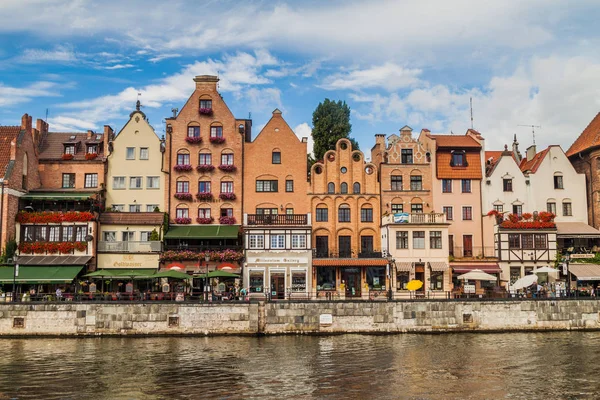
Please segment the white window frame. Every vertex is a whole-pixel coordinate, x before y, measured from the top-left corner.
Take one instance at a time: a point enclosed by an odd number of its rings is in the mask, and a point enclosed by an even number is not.
[[[157,204],[147,204],[146,207],[146,212],[154,212],[154,209],[160,206]]]
[[[285,234],[271,234],[270,237],[270,249],[285,249]]]
[[[142,160],[149,160],[149,148],[147,147],[140,147],[140,154],[139,159]],[[145,151],[145,155],[144,153]]]
[[[130,204],[129,207],[129,212],[141,212],[141,204]]]
[[[147,179],[147,183],[146,188],[149,189],[160,189],[160,177],[158,176],[148,176]],[[156,186],[153,185],[153,183],[156,183]]]
[[[302,249],[306,248],[307,238],[306,239],[306,234],[292,234],[292,249]]]
[[[126,177],[124,176],[114,176],[112,185],[113,189],[118,190],[122,190],[126,189]],[[117,182],[123,183],[121,184],[117,184]]]
[[[139,176],[132,176],[128,179],[130,179],[129,184],[129,188],[134,190],[138,190],[143,189],[143,177]],[[136,183],[137,182],[139,181],[139,187],[133,185],[134,179]]]
[[[252,249],[264,249],[264,235],[262,234],[250,234],[249,237],[249,248]]]
[[[126,160],[135,160],[135,155],[136,151],[134,150],[137,148],[133,147],[127,147],[126,150]]]
[[[103,241],[108,242],[115,242],[117,241],[116,234],[118,232],[114,231],[104,231],[103,234],[102,239],[103,237]]]

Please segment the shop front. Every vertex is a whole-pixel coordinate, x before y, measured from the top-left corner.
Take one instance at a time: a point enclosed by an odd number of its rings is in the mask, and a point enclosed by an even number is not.
[[[393,283],[393,296],[395,299],[414,298],[449,298],[451,289],[451,275],[448,263],[446,261],[436,260],[427,261],[419,260],[414,261],[398,261],[394,264]],[[407,287],[408,283],[413,280],[417,280],[423,283],[419,289],[410,292]]]
[[[385,299],[390,286],[388,259],[362,259],[313,259],[314,280],[313,284],[315,288],[314,296],[318,299],[322,300],[355,299]]]
[[[255,252],[247,251],[247,261],[245,265],[243,283],[248,292],[250,297],[267,298],[276,300],[309,298],[310,292],[310,283],[309,279],[311,271],[310,266],[310,251],[299,253],[284,252],[278,253],[275,257],[272,253],[260,252]]]

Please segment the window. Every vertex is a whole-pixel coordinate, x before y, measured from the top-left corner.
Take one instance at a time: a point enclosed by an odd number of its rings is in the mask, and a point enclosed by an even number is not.
[[[159,205],[157,204],[147,204],[146,207],[146,212],[154,212],[155,210],[155,209],[159,208]]]
[[[221,165],[234,165],[234,154],[230,153],[226,154],[222,154],[221,157]]]
[[[346,184],[345,182],[341,184],[340,189],[341,194],[347,194],[348,192],[348,187],[347,182]]]
[[[442,232],[440,231],[431,231],[430,234],[430,248],[433,249],[442,249]]]
[[[114,204],[113,203],[112,208],[115,212],[124,212],[125,210],[125,205],[123,204]]]
[[[116,232],[112,231],[108,232],[106,231],[104,232],[103,233],[103,240],[107,242],[115,242],[116,240]]]
[[[122,241],[133,241],[134,239],[134,232],[126,231],[124,232],[122,232]]]
[[[493,209],[498,212],[501,213],[503,212],[503,205],[501,204],[499,205],[493,205]]]
[[[554,177],[554,188],[557,189],[564,189],[563,182],[563,176],[557,175],[555,176]]]
[[[452,180],[450,179],[443,179],[442,182],[442,192],[445,193],[452,193]]]
[[[221,208],[220,211],[220,216],[223,217],[233,217],[233,209],[231,208]]]
[[[462,219],[465,220],[472,220],[472,207],[470,206],[463,206],[462,209]]]
[[[73,173],[63,173],[62,176],[62,187],[65,188],[74,188],[75,186],[75,174]]]
[[[176,218],[189,218],[189,212],[188,208],[177,208],[176,211]]]
[[[317,290],[336,290],[336,267],[320,267],[316,269],[317,273]]]
[[[147,189],[157,189],[161,186],[160,185],[159,177],[147,177]]]
[[[294,213],[294,209],[292,208],[286,208],[286,210],[285,210],[287,215],[293,215]]]
[[[571,202],[563,202],[563,216],[572,216],[572,206]]]
[[[49,228],[48,241],[52,242],[56,242],[60,241],[60,226],[49,226]]]
[[[305,269],[300,271],[291,271],[292,286],[291,287],[292,292],[305,292],[306,290],[306,273]]]
[[[276,180],[257,180],[256,183],[256,192],[278,192],[278,181]]]
[[[535,247],[537,249],[546,249],[547,247],[547,235],[545,234],[536,234],[534,235]]]
[[[302,249],[306,248],[306,235],[302,234],[293,234],[292,237],[292,248],[295,249]]]
[[[548,202],[547,205],[547,211],[555,215],[556,215],[556,203],[554,202]]]
[[[411,213],[423,213],[423,204],[421,203],[415,203],[411,204]]]
[[[329,182],[331,183],[328,183],[328,193],[331,194],[335,193],[335,184],[333,182]]]
[[[47,239],[46,234],[47,236],[47,227],[45,226],[35,226],[35,240],[37,241],[41,241],[45,242]]]
[[[212,163],[212,158],[210,153],[208,154],[199,154],[199,165],[211,165]]]
[[[189,193],[189,182],[187,181],[180,181],[176,182],[176,193]]]
[[[140,160],[148,160],[149,158],[149,148],[145,147],[141,147],[140,150]]]
[[[221,182],[221,193],[233,193],[233,182],[227,181],[223,181],[225,182]]]
[[[356,182],[353,185],[353,194],[360,194],[360,183]]]
[[[396,249],[408,249],[408,231],[397,231],[396,234]]]
[[[522,214],[522,205],[517,205],[513,204],[512,209],[513,214],[515,214],[521,216]]]
[[[413,162],[413,150],[411,149],[402,149],[401,152],[401,163],[404,164],[412,164]]]
[[[141,205],[137,204],[133,204],[129,205],[129,212],[141,212]]]
[[[87,226],[75,226],[75,241],[77,242],[81,242],[86,241],[87,231]]]
[[[135,158],[135,147],[127,147],[126,150],[126,159],[129,160],[134,160]]]
[[[413,249],[425,249],[425,231],[414,231],[413,234]]]
[[[278,151],[273,151],[272,154],[272,164],[281,164],[281,153]]]
[[[393,203],[391,207],[392,213],[402,213],[403,211],[403,204],[395,204]]]
[[[362,208],[361,211],[361,222],[373,222],[373,209],[371,208]]]
[[[125,179],[127,179],[123,176],[118,176],[120,177],[113,177],[113,189],[125,189],[126,187],[126,183]]]
[[[369,289],[374,290],[382,290],[382,288],[385,288],[386,280],[386,267],[366,267],[367,282]]]
[[[430,290],[443,290],[443,286],[444,274],[442,271],[431,271],[430,278]]]
[[[471,193],[471,180],[469,179],[462,179],[461,181],[462,193]]]
[[[256,208],[256,214],[261,215],[277,215],[278,213],[278,209],[276,208]]]
[[[211,181],[199,181],[199,193],[210,193],[211,191]]]
[[[188,132],[187,136],[191,138],[196,138],[200,137],[200,127],[198,126],[188,126]]]
[[[210,137],[214,138],[218,137],[221,138],[223,137],[223,130],[222,126],[212,126],[211,129],[210,133]]]
[[[503,179],[503,191],[506,192],[511,192],[513,191],[512,186],[512,179]]]
[[[391,178],[391,190],[394,191],[401,191],[402,189],[402,176],[400,175],[392,175]]]
[[[90,174],[85,174],[85,178],[84,185],[85,188],[94,188],[98,187],[98,174],[96,173],[92,173]]]
[[[75,153],[75,145],[65,145],[64,148],[64,154],[69,154],[74,155]]]
[[[518,234],[508,234],[509,249],[518,249],[521,247],[520,242],[520,235]]]
[[[275,234],[276,235],[271,234],[270,238],[271,244],[271,249],[284,249],[285,247],[285,235]]]
[[[95,144],[90,144],[92,145],[87,145],[87,154],[97,154],[98,152],[98,146]]]
[[[212,109],[212,100],[200,100],[200,104],[199,108],[206,109]]]
[[[467,165],[466,160],[466,156],[464,152],[452,152],[451,166],[456,167],[466,167]]]
[[[142,177],[130,177],[130,186],[129,184],[130,189],[142,189],[142,183],[143,185]]]
[[[327,222],[328,220],[328,208],[316,208],[316,222]]]
[[[258,293],[262,293],[264,290],[264,271],[255,271],[251,270],[249,273],[249,291],[251,292]]]
[[[211,218],[211,209],[209,208],[199,208],[198,211],[198,217],[201,218]]]
[[[286,180],[286,192],[293,192],[294,190],[293,180]]]
[[[264,247],[264,235],[249,235],[249,248],[254,249],[263,249]]]
[[[177,155],[177,165],[190,165],[190,154],[180,153],[178,154]]]
[[[344,207],[340,206],[340,207],[338,210],[338,222],[350,222],[350,208],[348,207]]]
[[[521,244],[523,249],[533,249],[534,247],[534,245],[533,234],[522,234],[521,237]]]
[[[152,233],[151,231],[141,231],[140,234],[140,241],[146,242],[150,241],[150,237]]]
[[[406,290],[407,285],[410,280],[410,272],[406,271],[398,271],[396,276],[397,284],[396,282],[397,288],[397,290]]]
[[[446,216],[446,219],[449,220],[453,220],[453,207],[451,206],[444,206],[443,208],[443,212]]]
[[[30,242],[34,241],[34,236],[33,229],[34,231],[34,226],[24,226],[23,233],[23,237],[25,242]]]
[[[422,186],[422,176],[411,176],[410,179],[411,190],[414,191],[418,191],[423,189]]]
[[[74,226],[63,226],[63,230],[62,234],[63,234],[62,240],[65,241],[73,241],[74,235]]]

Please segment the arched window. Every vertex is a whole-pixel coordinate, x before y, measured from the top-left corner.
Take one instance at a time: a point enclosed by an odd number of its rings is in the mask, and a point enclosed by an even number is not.
[[[199,110],[200,114],[208,115],[212,114],[212,101],[210,97],[206,95],[203,95],[199,100]]]
[[[196,123],[190,123],[188,126],[187,138],[199,138],[200,136],[200,126]]]
[[[572,216],[572,204],[570,200],[563,200],[563,204],[562,202],[563,208],[563,216]]]
[[[328,193],[331,194],[335,193],[335,184],[333,182],[329,182],[328,185]]]
[[[360,194],[360,183],[356,182],[353,185],[353,193],[356,194]]]
[[[341,204],[338,209],[338,222],[351,222],[350,212],[350,208],[348,204]]]
[[[341,184],[341,188],[340,189],[342,194],[347,194],[348,192],[348,187],[347,182],[346,184],[345,182]]]
[[[199,166],[205,166],[212,165],[212,157],[211,153],[205,153],[199,153],[199,163],[198,161]]]
[[[189,165],[191,164],[190,159],[190,155],[188,151],[184,150],[180,150],[177,154],[177,165]]]
[[[274,149],[272,152],[272,164],[281,164],[281,151],[278,149]]]
[[[371,205],[366,205],[361,208],[361,222],[373,222],[373,209]]]

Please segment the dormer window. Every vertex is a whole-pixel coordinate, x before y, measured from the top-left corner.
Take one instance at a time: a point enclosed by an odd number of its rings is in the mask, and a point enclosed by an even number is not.
[[[68,154],[73,155],[75,154],[75,144],[66,144],[68,145],[64,145],[64,154]]]
[[[464,151],[453,151],[451,155],[451,163],[450,165],[454,167],[465,167],[468,165],[466,161],[466,155]]]
[[[92,145],[87,145],[87,154],[98,154],[98,145],[94,144]]]
[[[212,110],[212,100],[200,100],[200,108],[203,109],[207,109]]]

